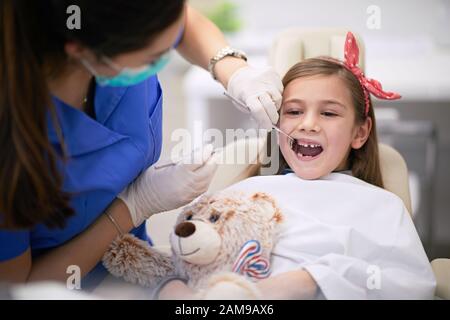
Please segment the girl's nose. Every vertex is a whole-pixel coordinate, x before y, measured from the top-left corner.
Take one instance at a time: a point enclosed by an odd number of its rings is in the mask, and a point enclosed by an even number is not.
[[[310,113],[309,114],[305,114],[303,118],[298,125],[296,129],[300,131],[306,131],[319,132],[320,130],[320,126],[318,122],[318,119],[314,114]]]

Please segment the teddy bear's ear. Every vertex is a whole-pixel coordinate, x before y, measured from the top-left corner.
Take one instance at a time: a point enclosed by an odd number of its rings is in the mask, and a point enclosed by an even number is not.
[[[261,192],[256,192],[258,193],[254,193],[251,197],[251,201],[252,201],[257,205],[258,205],[268,220],[273,219],[275,219],[278,223],[281,219],[281,215],[280,211],[277,206],[274,199],[270,196],[265,193]]]

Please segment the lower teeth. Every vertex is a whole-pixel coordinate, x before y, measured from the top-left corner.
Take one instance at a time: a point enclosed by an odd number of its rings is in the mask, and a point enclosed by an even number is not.
[[[303,157],[311,157],[311,158],[314,156],[304,155],[300,153],[299,154]]]

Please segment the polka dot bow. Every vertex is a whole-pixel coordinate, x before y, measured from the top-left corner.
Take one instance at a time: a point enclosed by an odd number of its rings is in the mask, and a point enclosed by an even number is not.
[[[370,104],[369,101],[369,93],[371,93],[378,98],[388,100],[394,100],[402,98],[399,94],[393,92],[389,92],[383,91],[381,83],[374,79],[366,78],[364,74],[358,66],[359,56],[359,49],[356,40],[354,36],[351,32],[348,32],[346,38],[344,51],[344,55],[345,59],[343,65],[357,77],[363,88],[364,93],[365,97],[365,115],[367,116],[369,109]]]

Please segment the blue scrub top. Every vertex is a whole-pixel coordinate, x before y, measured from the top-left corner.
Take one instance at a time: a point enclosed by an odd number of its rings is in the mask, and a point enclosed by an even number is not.
[[[59,162],[58,164],[64,178],[63,190],[73,195],[70,203],[76,214],[68,219],[65,229],[49,229],[41,224],[28,231],[0,231],[0,262],[22,255],[29,247],[34,257],[71,239],[89,227],[104,211],[114,198],[144,170],[157,161],[161,153],[162,137],[162,91],[157,77],[153,76],[140,84],[124,88],[103,87],[97,86],[95,90],[94,108],[96,116],[96,121],[83,112],[66,104],[54,96],[53,99],[69,158],[66,163]],[[53,124],[48,116],[48,136],[55,149],[61,150]],[[144,224],[132,231],[141,239],[148,240]],[[105,270],[99,265],[92,273],[101,274]]]

